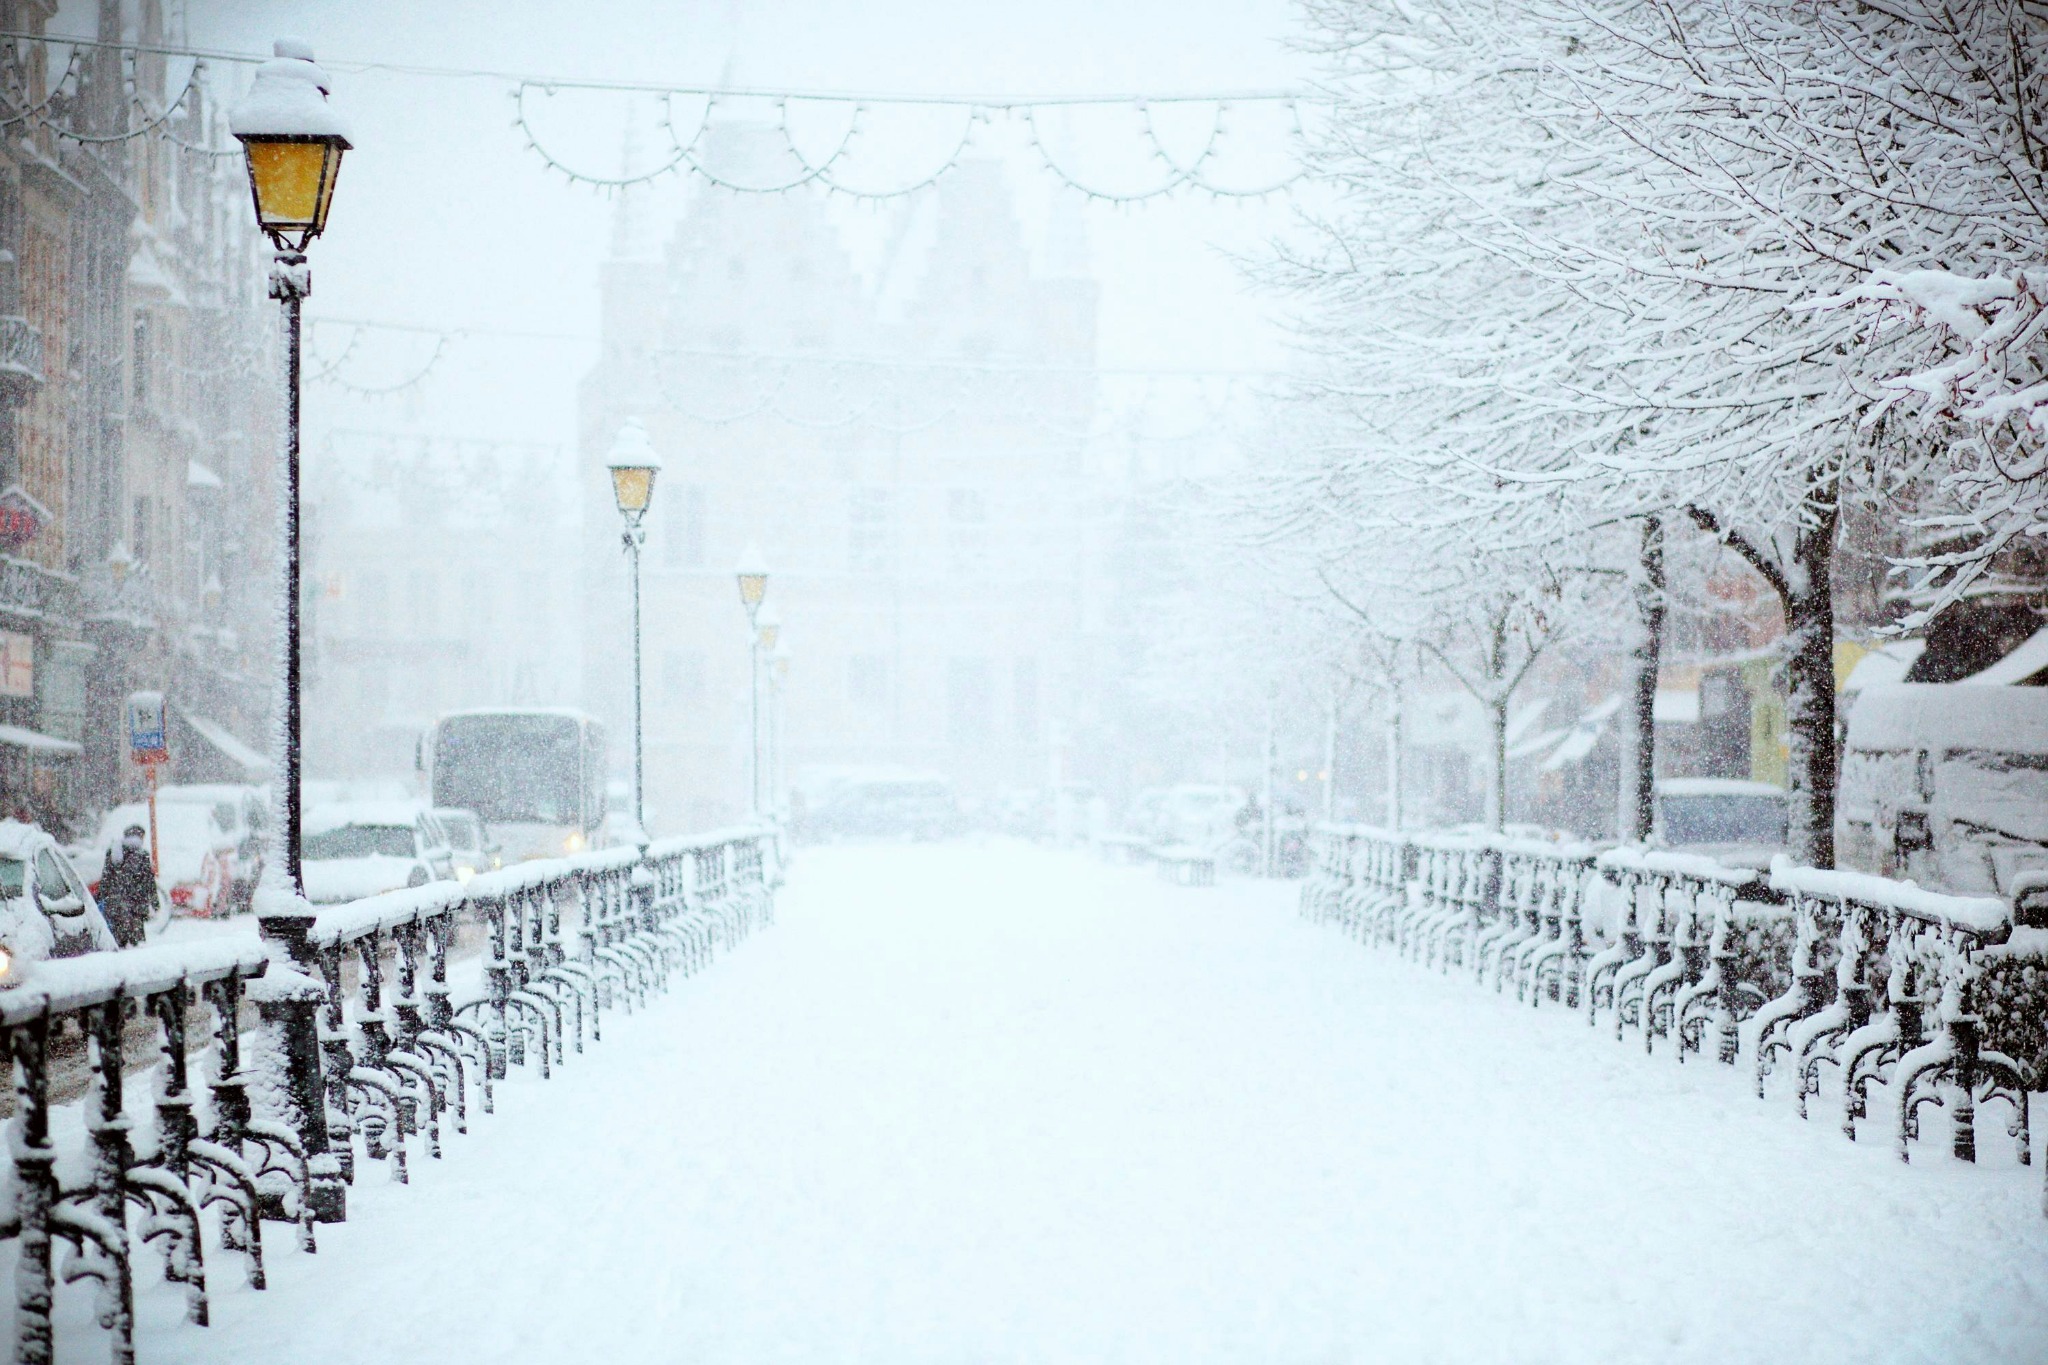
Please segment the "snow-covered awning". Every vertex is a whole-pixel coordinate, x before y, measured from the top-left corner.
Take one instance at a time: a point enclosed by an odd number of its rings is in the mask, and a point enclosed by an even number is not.
[[[1842,682],[1840,690],[1845,695],[1857,693],[1868,687],[1881,686],[1902,682],[1913,664],[1926,648],[1925,640],[1915,639],[1889,642],[1865,654],[1856,662]]]
[[[0,724],[0,745],[23,750],[41,757],[58,758],[70,758],[80,756],[83,747],[75,742],[50,736],[22,727]]]
[[[269,776],[272,770],[271,761],[238,739],[222,725],[180,708],[179,715],[195,734],[231,764],[241,769],[248,781],[259,781]]]
[[[1966,685],[2022,685],[2028,679],[2048,669],[2048,628],[2036,632],[2007,655],[1987,668],[1956,681]]]
[[[1696,686],[1689,689],[1658,688],[1653,703],[1653,722],[1668,724],[1697,724],[1700,719],[1700,696]]]
[[[1614,717],[1618,714],[1623,699],[1618,693],[1603,700],[1583,714],[1575,725],[1565,733],[1541,766],[1543,771],[1555,771],[1582,761],[1591,754]]]
[[[188,460],[187,487],[198,489],[218,490],[223,487],[223,482],[219,475],[209,468],[196,460]]]

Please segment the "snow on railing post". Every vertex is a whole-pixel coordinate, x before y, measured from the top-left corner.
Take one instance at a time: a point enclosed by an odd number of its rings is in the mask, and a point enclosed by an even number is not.
[[[255,906],[259,936],[277,949],[272,958],[292,969],[295,980],[273,983],[274,989],[253,995],[260,1019],[278,1038],[284,1072],[283,1122],[293,1130],[306,1159],[315,1169],[313,1217],[320,1222],[342,1222],[346,1216],[346,1164],[331,1157],[330,1136],[337,1119],[326,1110],[333,1091],[325,1074],[325,1053],[319,1019],[321,998],[314,983],[321,973],[320,955],[307,938],[316,911],[292,889],[266,886],[257,889]],[[282,1209],[266,1212],[265,1216],[282,1217]]]
[[[1638,1027],[1647,1048],[1658,1033],[1675,1038],[1680,1060],[1714,1032],[1718,1059],[1733,1064],[1747,1035],[1755,1054],[1755,1085],[1762,1096],[1779,1052],[1791,1055],[1800,1114],[1831,1074],[1840,1084],[1844,1131],[1852,1140],[1874,1089],[1889,1092],[1900,1156],[1918,1139],[1920,1111],[1932,1104],[1950,1113],[1952,1155],[1974,1162],[1981,1109],[2002,1102],[2020,1163],[2030,1163],[2030,1090],[2048,1086],[2048,872],[2017,878],[2013,901],[1928,892],[1909,882],[1776,863],[1768,875],[1689,854],[1627,846],[1602,851],[1459,831],[1390,832],[1327,824],[1319,828],[1304,913],[1430,967],[1468,961],[1482,982],[1491,955],[1501,989],[1510,976],[1538,1002],[1551,991],[1598,1022],[1601,1008],[1614,1009],[1618,1036]]]
[[[403,1181],[413,1143],[440,1158],[444,1113],[466,1132],[465,1091],[473,1078],[490,1113],[493,1073],[531,1064],[542,1077],[588,1009],[594,1042],[599,1001],[612,989],[643,1000],[769,919],[773,887],[761,856],[764,832],[750,830],[487,872],[464,888],[435,883],[318,911],[287,904],[256,945],[225,937],[40,963],[0,993],[0,1041],[15,1066],[18,1105],[10,1129],[12,1207],[0,1209],[0,1240],[15,1239],[14,1360],[51,1365],[57,1354],[55,1243],[70,1245],[63,1281],[90,1280],[113,1361],[134,1360],[134,1250],[145,1242],[161,1249],[167,1281],[183,1290],[188,1321],[206,1323],[207,1285],[201,1234],[212,1225],[223,1249],[241,1254],[250,1288],[264,1288],[263,1219],[295,1220],[302,1249],[312,1251],[315,1219],[339,1220],[359,1152]],[[49,1064],[52,1025],[67,1018],[91,1039],[93,1078],[82,1122],[52,1130]],[[132,1141],[141,1117],[126,1110],[123,1077],[137,1050],[124,1030],[131,1003],[160,1030],[151,1145]],[[456,1003],[448,964],[461,918],[481,919],[490,933],[480,993]],[[212,1007],[209,1121],[198,1113],[185,1049],[188,1012],[197,998]],[[64,1164],[89,1176],[68,1194],[58,1177],[58,1132],[74,1134]],[[245,999],[257,1005],[262,1027],[244,1038],[236,1015]],[[575,913],[581,961],[564,951],[564,912]],[[689,895],[693,865],[711,894]]]

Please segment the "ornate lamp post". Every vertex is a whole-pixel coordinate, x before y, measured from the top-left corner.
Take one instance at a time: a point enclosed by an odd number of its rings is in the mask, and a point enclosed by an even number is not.
[[[309,940],[313,909],[304,901],[302,880],[300,471],[301,309],[311,284],[304,248],[325,229],[343,152],[350,148],[345,122],[327,102],[329,81],[304,43],[282,38],[274,44],[274,59],[259,66],[247,97],[230,112],[230,129],[244,147],[257,222],[276,248],[267,290],[284,311],[286,343],[283,750],[277,778],[282,788],[282,898],[259,889],[258,926],[264,937],[280,945],[303,974],[317,977],[316,953]],[[292,1120],[308,1158],[315,1217],[330,1223],[345,1218],[346,1194],[337,1146],[346,1149],[350,1139],[347,1117],[328,1111],[326,1074],[347,1075],[347,1044],[340,1044],[341,1057],[325,1060],[315,1016],[321,994],[308,984],[304,990],[285,985],[257,1004],[262,1018],[281,1027],[291,1083],[289,1098]]]
[[[766,682],[769,687],[764,716],[757,705],[756,726],[756,771],[755,812],[773,809],[774,783],[774,697],[772,681],[767,678],[769,662],[780,638],[780,615],[774,603],[767,603],[756,614],[754,648],[752,656],[757,690]]]
[[[787,796],[789,779],[786,761],[786,738],[788,707],[787,682],[791,656],[786,640],[774,650],[769,660],[772,696],[771,709],[771,745],[770,786],[780,809]]]
[[[301,855],[300,537],[299,532],[301,344],[301,309],[311,284],[304,248],[325,229],[343,153],[351,148],[344,119],[326,102],[330,83],[306,44],[282,38],[274,44],[274,59],[259,66],[248,96],[231,111],[230,129],[244,147],[257,221],[277,249],[269,278],[269,293],[284,309],[286,338],[285,561],[284,759],[280,773],[284,802],[284,871],[294,895],[302,892]]]
[[[749,778],[750,782],[750,808],[753,814],[759,815],[761,809],[760,662],[760,645],[758,635],[758,619],[767,588],[769,573],[758,546],[749,541],[735,571],[741,603],[747,614],[749,626],[749,660],[751,705]]]
[[[640,551],[644,541],[644,516],[650,504],[661,462],[638,419],[628,419],[617,434],[608,463],[616,505],[624,521],[623,544],[630,561],[632,592],[634,792],[634,825],[644,840],[644,771]]]

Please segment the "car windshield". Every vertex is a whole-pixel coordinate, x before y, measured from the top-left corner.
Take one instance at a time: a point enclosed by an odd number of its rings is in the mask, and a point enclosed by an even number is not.
[[[1662,796],[1664,837],[1670,845],[1759,843],[1780,844],[1786,841],[1788,830],[1788,813],[1785,801],[1771,795],[1713,795]]]
[[[377,856],[412,857],[414,850],[414,831],[409,825],[348,825],[339,828],[305,836],[302,842],[303,857],[310,860],[341,859]]]
[[[22,896],[25,884],[26,866],[22,860],[14,858],[0,858],[0,899],[16,899]]]
[[[440,823],[452,848],[464,851],[475,851],[480,843],[476,822],[462,817],[442,817]]]

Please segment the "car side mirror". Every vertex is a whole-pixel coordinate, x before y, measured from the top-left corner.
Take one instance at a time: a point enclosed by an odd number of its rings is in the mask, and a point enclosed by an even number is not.
[[[2014,879],[2012,891],[2013,907],[2012,915],[2015,927],[2025,928],[2048,929],[2048,871],[2030,871],[2021,874]]]
[[[1931,849],[1934,843],[1927,812],[1919,810],[1903,810],[1896,815],[1893,833],[1894,852],[1900,856],[1913,852]]]

